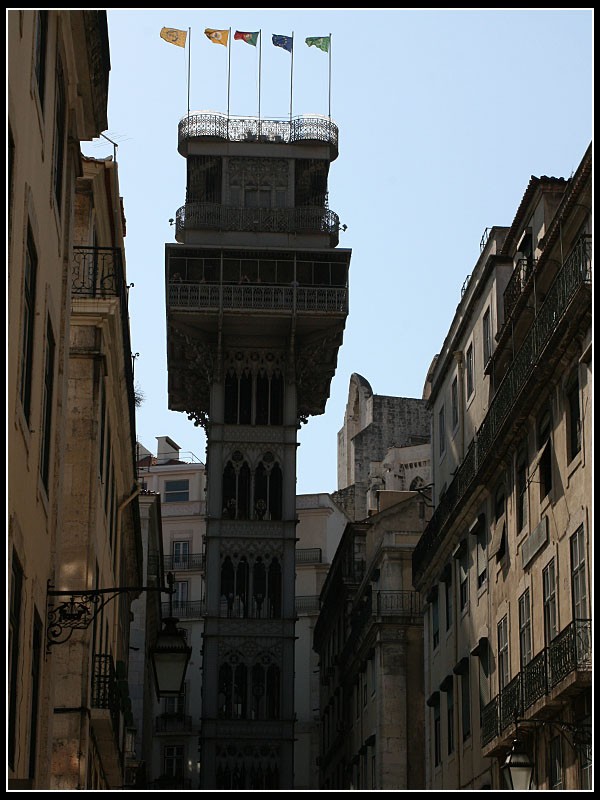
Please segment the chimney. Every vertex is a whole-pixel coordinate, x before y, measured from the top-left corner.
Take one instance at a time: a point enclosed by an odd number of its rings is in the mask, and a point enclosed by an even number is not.
[[[179,460],[180,446],[167,436],[156,437],[157,441],[157,463],[165,463],[172,459]]]

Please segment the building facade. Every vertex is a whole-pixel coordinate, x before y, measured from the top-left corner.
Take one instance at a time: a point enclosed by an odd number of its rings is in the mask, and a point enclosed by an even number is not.
[[[516,737],[534,763],[534,786],[541,789],[589,788],[591,777],[591,606],[590,602],[592,501],[591,250],[591,145],[571,179],[532,177],[510,228],[491,228],[482,239],[481,254],[458,305],[454,320],[430,374],[435,512],[413,556],[414,582],[426,602],[425,649],[427,710],[427,789],[505,788],[500,768]]]
[[[135,490],[133,393],[123,251],[124,221],[120,204],[116,163],[82,158],[79,143],[97,137],[107,126],[107,98],[110,61],[105,10],[10,10],[7,15],[8,71],[8,389],[7,393],[9,472],[8,478],[9,650],[8,762],[10,788],[105,788],[122,786],[127,719],[128,597],[119,596],[95,615],[82,593],[139,581],[139,521]]]
[[[330,162],[338,156],[338,129],[329,118],[303,116],[284,122],[233,117],[217,114],[192,114],[179,123],[179,151],[187,161],[186,203],[176,214],[176,244],[166,244],[169,405],[206,427],[207,439],[206,612],[202,653],[203,676],[200,770],[202,788],[293,788],[295,597],[296,478],[297,428],[312,414],[323,414],[347,315],[347,277],[351,251],[338,249],[339,219],[327,206],[327,180]]]
[[[350,518],[320,593],[320,614],[314,630],[314,647],[319,659],[320,700],[319,787],[330,790],[418,790],[425,786],[424,746],[423,625],[420,594],[412,586],[412,553],[430,515],[431,457],[428,440],[430,424],[426,400],[376,396],[362,375],[351,376],[343,428],[338,435],[338,490],[332,497]]]

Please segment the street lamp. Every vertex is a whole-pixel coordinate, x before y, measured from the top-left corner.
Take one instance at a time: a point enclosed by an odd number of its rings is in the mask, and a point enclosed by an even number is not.
[[[187,645],[184,630],[177,628],[178,619],[172,615],[172,598],[174,591],[174,577],[172,573],[167,573],[168,587],[153,586],[145,587],[117,587],[102,589],[75,591],[54,590],[48,582],[48,606],[47,649],[49,653],[51,647],[69,640],[74,630],[86,630],[106,605],[118,595],[129,592],[156,591],[169,594],[169,616],[163,620],[164,628],[158,634],[156,643],[150,651],[153,664],[157,696],[175,696],[181,693],[192,648]],[[54,598],[66,598],[61,600],[54,600]]]
[[[518,738],[515,738],[511,749],[507,755],[503,765],[501,769],[504,775],[505,781],[508,789],[513,790],[522,791],[530,789],[533,770],[533,764],[527,753]]]

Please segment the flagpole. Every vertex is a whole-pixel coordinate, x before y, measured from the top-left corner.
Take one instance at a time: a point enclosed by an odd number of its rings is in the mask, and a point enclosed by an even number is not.
[[[259,139],[261,134],[261,70],[262,48],[262,30],[259,30],[259,54],[258,77],[258,133]]]
[[[330,32],[329,37],[329,120],[331,123],[331,59],[332,39],[332,35]]]
[[[290,122],[291,127],[292,115],[293,81],[293,72],[294,50],[294,32],[292,32],[292,39],[291,62],[291,68],[290,91],[290,112],[289,116]]]
[[[191,26],[188,30],[188,76],[187,99],[187,111],[188,117],[190,112],[190,85],[191,63]]]
[[[230,101],[230,75],[231,53],[231,28],[229,29],[228,46],[228,66],[227,89],[227,131],[229,128]]]

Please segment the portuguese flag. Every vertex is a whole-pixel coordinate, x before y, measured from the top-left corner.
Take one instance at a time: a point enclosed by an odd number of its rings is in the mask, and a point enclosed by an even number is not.
[[[234,39],[238,40],[242,40],[251,45],[256,46],[259,34],[259,32],[247,32],[235,31]]]

